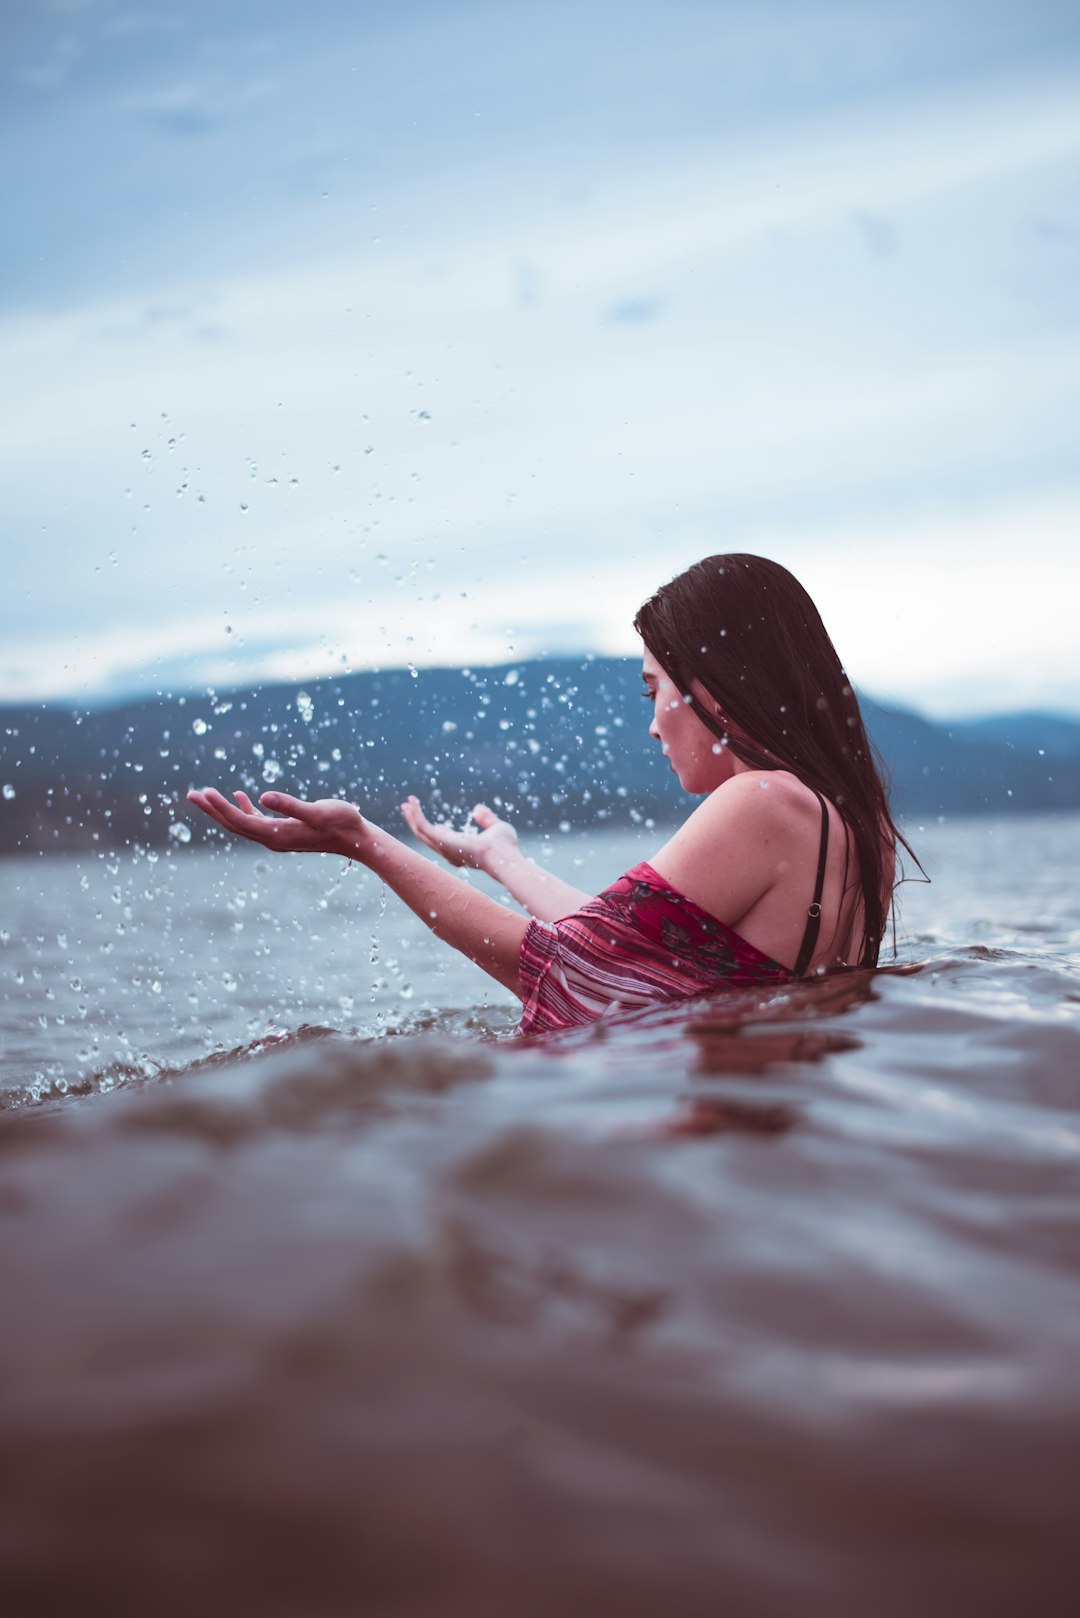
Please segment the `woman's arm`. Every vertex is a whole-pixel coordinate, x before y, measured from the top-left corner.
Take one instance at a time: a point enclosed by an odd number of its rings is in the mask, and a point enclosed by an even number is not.
[[[533,916],[541,920],[554,921],[575,913],[593,897],[544,870],[520,851],[515,830],[485,805],[477,805],[471,814],[478,830],[457,831],[446,824],[429,822],[414,795],[401,806],[404,818],[417,839],[456,866],[466,865],[480,870],[502,884]]]
[[[792,874],[812,851],[816,855],[821,815],[811,794],[788,771],[742,771],[713,790],[650,860],[652,867],[681,893],[723,923],[735,927],[777,884],[790,889]],[[807,903],[813,890],[813,865]]]
[[[536,864],[517,849],[497,849],[489,855],[481,869],[504,886],[514,899],[526,908],[530,915],[540,920],[555,921],[574,914],[594,896],[572,886]]]
[[[335,799],[309,803],[275,791],[261,795],[260,802],[285,818],[262,814],[242,791],[235,794],[235,804],[213,789],[189,792],[188,800],[224,828],[273,851],[328,852],[359,861],[373,871],[420,917],[436,936],[455,947],[515,994],[520,994],[518,958],[527,922],[487,895],[470,888],[363,817],[354,807]]]

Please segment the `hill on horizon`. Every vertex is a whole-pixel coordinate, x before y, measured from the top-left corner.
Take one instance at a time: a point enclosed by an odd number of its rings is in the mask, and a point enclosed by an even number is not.
[[[276,783],[301,795],[352,797],[375,820],[395,815],[403,795],[414,790],[433,811],[463,814],[481,797],[512,814],[521,829],[676,821],[692,806],[647,737],[637,660],[587,656],[515,662],[480,668],[391,669],[201,694],[187,693],[79,709],[51,703],[0,707],[0,852],[161,843],[207,835],[182,797],[191,785],[217,784],[256,792]],[[868,728],[892,779],[895,809],[902,820],[957,814],[1080,808],[1080,720],[1039,712],[942,723],[862,696]]]

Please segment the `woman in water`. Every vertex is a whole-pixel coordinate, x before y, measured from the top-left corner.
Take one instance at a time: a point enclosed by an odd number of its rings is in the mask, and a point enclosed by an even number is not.
[[[266,815],[242,792],[192,791],[188,799],[224,828],[275,851],[328,852],[369,866],[443,940],[461,951],[523,1000],[522,1032],[530,1033],[587,1022],[616,1007],[625,1009],[727,986],[779,983],[843,966],[875,966],[891,907],[897,846],[901,845],[855,695],[812,600],[786,568],[760,557],[738,554],[706,558],[657,591],[634,620],[644,646],[642,677],[653,715],[649,729],[686,791],[704,800],[648,863],[637,865],[595,899],[552,876],[521,854],[513,828],[481,804],[473,811],[474,829],[463,832],[427,820],[414,796],[401,807],[414,837],[455,866],[473,866],[497,880],[529,913],[530,920],[464,883],[339,800],[306,802],[275,791],[260,796]]]

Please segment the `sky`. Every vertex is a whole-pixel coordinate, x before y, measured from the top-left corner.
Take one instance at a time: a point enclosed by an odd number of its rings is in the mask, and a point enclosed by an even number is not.
[[[636,653],[633,612],[658,584],[704,554],[757,550],[791,567],[816,599],[850,675],[865,692],[942,718],[1041,707],[1080,715],[1080,8],[1071,0],[572,0],[386,0],[378,5],[329,0],[2,0],[0,7],[0,548],[0,701],[88,702],[414,663],[472,665],[564,653]]]

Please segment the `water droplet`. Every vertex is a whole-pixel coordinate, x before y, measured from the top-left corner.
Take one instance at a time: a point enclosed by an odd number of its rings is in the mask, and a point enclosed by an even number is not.
[[[279,762],[273,759],[267,759],[263,767],[262,774],[262,779],[268,783],[272,783],[278,780],[282,774],[282,767]]]
[[[306,723],[311,723],[314,713],[314,702],[306,692],[301,691],[296,698],[296,706],[302,719]]]
[[[9,801],[13,800],[16,796],[16,791],[13,785],[5,783],[2,789],[2,795],[4,800]]]
[[[182,822],[173,822],[168,829],[168,836],[179,843],[184,844],[190,843],[192,836],[189,826]]]
[[[197,735],[204,735],[208,729],[208,724],[203,718],[196,718],[193,722],[192,726],[193,732]]]

